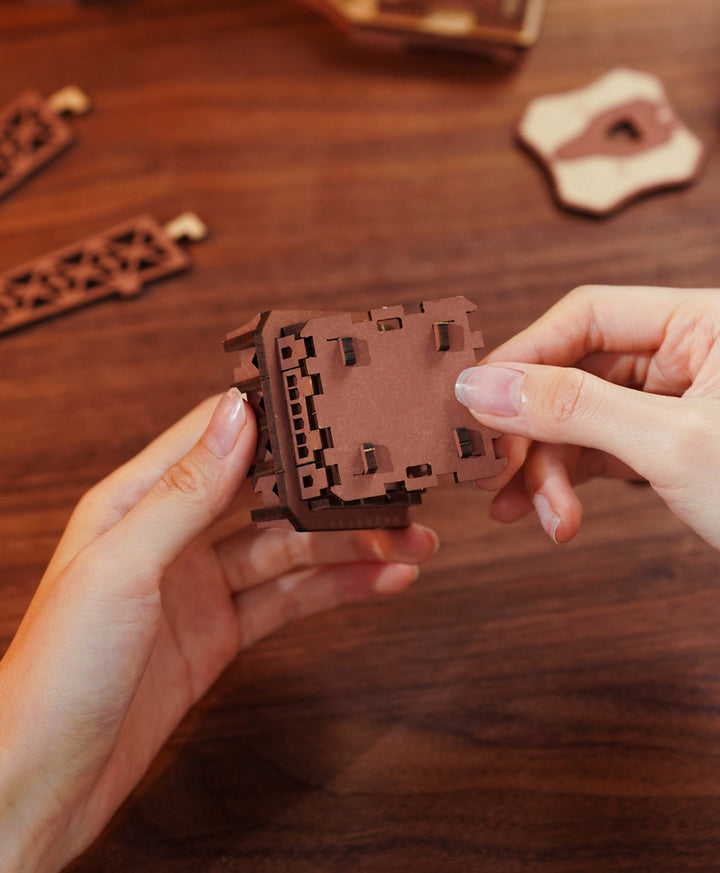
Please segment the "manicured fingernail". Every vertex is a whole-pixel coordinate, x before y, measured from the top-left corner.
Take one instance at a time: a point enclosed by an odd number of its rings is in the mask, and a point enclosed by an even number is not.
[[[374,585],[374,589],[377,594],[388,595],[401,592],[419,576],[420,568],[416,566],[397,564],[390,564],[383,568],[376,578]]]
[[[431,548],[431,555],[436,554],[440,546],[440,541],[439,537],[435,531],[423,525],[416,525],[423,533],[426,537]]]
[[[457,400],[474,412],[502,416],[514,416],[518,414],[520,402],[520,384],[524,375],[522,371],[499,366],[483,365],[464,370],[458,377],[455,390]]]
[[[237,388],[233,387],[221,398],[213,413],[211,420],[206,430],[204,438],[207,445],[213,453],[220,457],[224,457],[230,454],[247,419],[245,404],[241,395]]]
[[[556,535],[560,522],[560,518],[553,510],[548,500],[545,496],[538,492],[533,496],[533,504],[542,526],[545,531],[557,545],[558,541]]]

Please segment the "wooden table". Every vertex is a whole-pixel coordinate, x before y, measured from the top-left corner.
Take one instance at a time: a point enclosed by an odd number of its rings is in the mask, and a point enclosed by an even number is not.
[[[76,124],[81,143],[0,206],[1,269],[147,210],[164,219],[193,208],[212,226],[212,238],[193,250],[195,269],[131,302],[111,301],[0,340],[0,651],[9,643],[76,499],[198,400],[228,384],[230,363],[220,348],[223,335],[263,308],[291,306],[364,308],[437,296],[465,294],[478,302],[490,347],[515,332],[575,285],[592,282],[717,286],[720,261],[720,166],[717,149],[720,108],[720,4],[706,0],[550,0],[540,42],[514,71],[453,55],[381,54],[348,44],[325,20],[288,0],[141,0],[80,7],[3,4],[0,13],[0,104],[30,84],[48,93],[71,81],[91,92],[96,112]],[[487,498],[472,488],[441,488],[428,494],[416,517],[438,529],[444,545],[408,596],[306,620],[244,653],[180,726],[140,786],[73,871],[213,871],[513,873],[712,871],[720,869],[720,604],[718,556],[673,518],[650,490],[609,482],[585,486],[586,516],[581,534],[570,545],[555,548],[532,518],[505,529],[487,520]],[[606,222],[559,212],[536,165],[513,144],[513,125],[532,96],[579,86],[618,64],[658,73],[688,124],[714,149],[701,183],[686,191],[646,199]]]

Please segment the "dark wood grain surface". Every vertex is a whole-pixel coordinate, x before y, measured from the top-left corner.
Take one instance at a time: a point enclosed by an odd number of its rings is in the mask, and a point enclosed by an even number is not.
[[[212,238],[192,250],[196,269],[129,302],[111,301],[0,340],[0,652],[8,645],[74,503],[85,490],[207,394],[223,389],[230,377],[221,337],[260,309],[285,306],[361,308],[462,293],[479,303],[488,346],[509,337],[575,285],[592,282],[717,286],[720,272],[720,4],[714,0],[550,0],[541,41],[514,71],[447,55],[380,54],[347,44],[323,19],[288,0],[130,0],[82,7],[0,4],[0,104],[30,85],[47,93],[73,81],[92,94],[96,111],[75,123],[80,143],[0,205],[0,270],[147,210],[165,220],[191,207],[212,226]],[[243,654],[185,720],[103,836],[73,868],[76,873],[267,871],[577,873],[720,870],[720,557],[674,519],[649,490],[606,481],[585,487],[586,522],[574,543],[555,548],[531,518],[508,529],[487,521],[487,498],[471,487],[430,491],[417,517],[438,529],[444,545],[406,597],[305,620]],[[537,166],[513,144],[513,127],[531,97],[581,85],[617,64],[661,75],[678,110],[712,150],[702,182],[689,190],[644,200],[604,223],[556,210]]]

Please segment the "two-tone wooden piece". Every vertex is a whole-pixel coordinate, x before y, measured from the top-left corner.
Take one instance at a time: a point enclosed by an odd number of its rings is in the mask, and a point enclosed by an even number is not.
[[[539,161],[549,176],[557,200],[563,207],[597,216],[608,216],[640,196],[656,191],[689,185],[698,179],[703,166],[705,150],[701,142],[680,119],[671,106],[661,82],[654,75],[618,67],[585,87],[556,95],[539,97],[532,101],[523,115],[518,131],[519,140]]]

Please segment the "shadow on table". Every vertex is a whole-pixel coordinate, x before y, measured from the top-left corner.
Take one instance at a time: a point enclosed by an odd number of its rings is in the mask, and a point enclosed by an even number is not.
[[[684,870],[715,870],[714,840],[720,805],[711,762],[720,750],[720,718],[703,701],[694,663],[686,664],[686,686],[676,668],[666,677],[651,665],[610,686],[589,680],[583,691],[576,675],[536,677],[533,692],[499,702],[472,692],[488,680],[481,664],[470,665],[460,679],[415,689],[412,696],[372,713],[361,701],[327,695],[315,684],[293,685],[291,698],[265,696],[260,706],[239,685],[232,667],[212,693],[212,698],[190,714],[99,842],[72,868],[74,873],[129,871],[381,871],[548,871],[676,871],[681,856]]]

